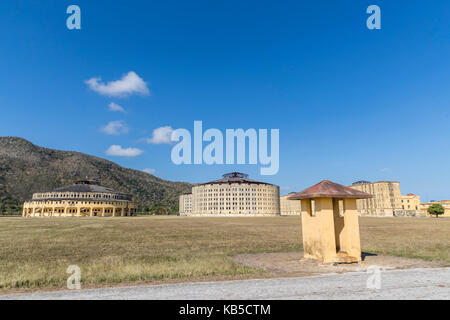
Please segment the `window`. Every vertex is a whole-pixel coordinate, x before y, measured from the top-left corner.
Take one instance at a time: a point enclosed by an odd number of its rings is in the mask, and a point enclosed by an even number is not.
[[[345,210],[344,205],[344,201],[345,200],[341,199],[339,200],[338,201],[338,205],[339,215],[340,217],[344,217],[344,212]]]
[[[316,204],[315,200],[311,199],[311,216],[314,217],[316,216]]]

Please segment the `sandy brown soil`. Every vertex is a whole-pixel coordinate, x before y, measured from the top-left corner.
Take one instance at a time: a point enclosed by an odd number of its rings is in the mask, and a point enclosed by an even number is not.
[[[294,276],[298,277],[305,276],[311,276],[320,274],[331,273],[360,272],[365,272],[371,266],[378,266],[386,270],[417,268],[436,268],[449,266],[448,263],[426,261],[419,259],[414,259],[381,255],[363,254],[363,262],[359,264],[337,264],[333,265],[321,264],[316,261],[303,258],[303,252],[293,252],[289,253],[276,253],[254,254],[246,254],[238,255],[233,258],[236,262],[249,266],[265,270],[275,277]]]

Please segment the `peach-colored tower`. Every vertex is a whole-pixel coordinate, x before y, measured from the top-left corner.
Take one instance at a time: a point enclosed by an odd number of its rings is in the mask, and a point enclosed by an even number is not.
[[[289,197],[289,200],[301,201],[302,217],[302,227],[304,254],[305,258],[315,259],[328,263],[336,262],[341,263],[361,262],[361,252],[359,228],[358,215],[356,203],[356,199],[362,199],[371,198],[371,195],[360,191],[325,180],[316,185]]]

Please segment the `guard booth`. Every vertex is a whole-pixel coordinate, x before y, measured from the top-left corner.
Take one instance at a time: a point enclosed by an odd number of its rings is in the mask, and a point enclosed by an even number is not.
[[[325,180],[316,185],[287,198],[292,201],[301,201],[303,245],[305,258],[319,260],[325,263],[352,263],[361,261],[361,252],[359,226],[358,215],[356,203],[356,199],[365,199],[373,197],[366,193]]]

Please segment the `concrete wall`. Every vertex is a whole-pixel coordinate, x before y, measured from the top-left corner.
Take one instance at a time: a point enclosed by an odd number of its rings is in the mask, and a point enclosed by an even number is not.
[[[315,259],[325,262],[333,262],[346,261],[351,258],[355,261],[361,261],[361,254],[359,228],[357,205],[355,199],[347,199],[317,198],[315,199],[307,199],[301,200],[302,214],[302,229],[304,253],[305,258]]]

